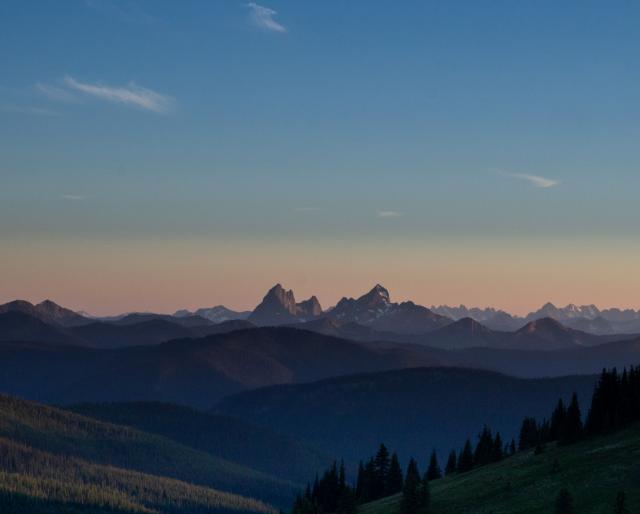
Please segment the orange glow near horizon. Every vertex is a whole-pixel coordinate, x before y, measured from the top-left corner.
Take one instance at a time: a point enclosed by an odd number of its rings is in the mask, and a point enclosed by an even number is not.
[[[337,242],[282,242],[129,241],[116,240],[111,242],[99,241],[34,242],[16,241],[4,248],[0,260],[0,302],[21,298],[34,302],[49,298],[64,306],[98,315],[107,315],[130,311],[172,312],[182,308],[193,309],[221,304],[237,310],[252,309],[271,286],[278,282],[294,291],[298,301],[316,294],[324,308],[332,306],[343,296],[359,296],[379,282],[389,290],[393,301],[410,300],[427,306],[443,304],[501,308],[515,314],[525,314],[550,301],[557,305],[593,303],[600,307],[640,308],[640,273],[634,273],[640,244],[620,241],[596,245],[592,242],[571,241],[473,241],[443,240],[424,242],[377,242],[373,241]]]

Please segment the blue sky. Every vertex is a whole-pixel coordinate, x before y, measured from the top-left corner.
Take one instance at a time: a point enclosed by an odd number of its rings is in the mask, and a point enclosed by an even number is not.
[[[538,244],[563,251],[576,240],[582,248],[616,244],[617,252],[628,252],[640,233],[638,153],[640,92],[640,5],[636,2],[430,2],[426,1],[308,2],[275,0],[253,3],[222,0],[211,2],[100,0],[35,1],[4,0],[0,5],[0,239],[6,244],[47,247],[81,241],[118,245],[147,240],[251,243],[258,259],[272,242],[322,244],[337,261],[343,245],[401,245],[422,242],[467,241],[470,255],[476,241],[495,241],[497,245]],[[282,265],[264,278],[264,284],[279,280]],[[614,266],[618,254],[604,258],[604,266]],[[20,253],[16,250],[11,266],[20,267]]]

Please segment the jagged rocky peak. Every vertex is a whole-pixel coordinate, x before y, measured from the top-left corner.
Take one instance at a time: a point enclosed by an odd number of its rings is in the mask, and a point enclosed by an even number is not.
[[[390,296],[388,290],[379,284],[376,284],[369,292],[358,299],[358,303],[365,303],[372,306],[381,305],[385,305],[390,303]]]
[[[304,316],[311,317],[316,317],[322,315],[323,311],[318,299],[315,295],[308,299],[297,304],[299,314]]]
[[[296,303],[294,294],[292,290],[285,290],[279,282],[269,290],[263,299],[263,303],[276,304],[281,306],[288,312],[294,316],[296,313]]]
[[[269,290],[261,302],[250,315],[248,319],[252,322],[259,325],[277,325],[313,320],[322,314],[322,309],[317,298],[314,296],[300,303],[296,303],[295,297],[293,291],[284,289],[281,284],[277,284]]]

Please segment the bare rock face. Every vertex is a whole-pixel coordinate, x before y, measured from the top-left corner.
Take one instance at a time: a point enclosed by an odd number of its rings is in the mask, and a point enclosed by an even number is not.
[[[371,327],[377,330],[395,332],[401,334],[419,334],[426,333],[451,323],[450,319],[439,315],[424,307],[410,302],[392,303],[388,291],[383,286],[376,284],[368,293],[356,299],[350,298],[344,298],[340,300],[334,309],[330,311],[330,316],[344,322],[352,322]]]
[[[278,325],[289,324],[314,319],[318,317],[322,314],[322,309],[319,302],[315,296],[298,304],[292,290],[286,290],[279,284],[277,284],[269,290],[261,302],[255,309],[248,318],[248,321],[257,325]]]
[[[301,302],[297,304],[298,315],[309,319],[315,318],[321,316],[323,312],[320,304],[316,296],[313,296],[307,300]]]

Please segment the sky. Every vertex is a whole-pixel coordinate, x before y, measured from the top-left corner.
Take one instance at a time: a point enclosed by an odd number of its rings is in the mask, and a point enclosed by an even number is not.
[[[214,1],[108,0],[2,0],[0,6],[0,301],[50,299],[100,315],[135,310],[171,311],[220,304],[239,309],[253,308],[276,281],[294,290],[299,299],[315,293],[326,308],[343,296],[359,296],[379,281],[391,291],[392,299],[439,305],[495,306],[517,313],[530,312],[546,301],[640,308],[640,201],[639,139],[640,135],[640,3],[631,1],[382,1],[218,0]]]

